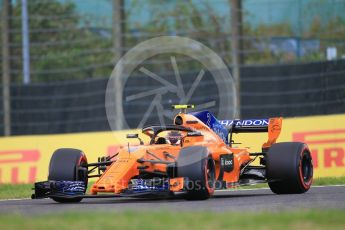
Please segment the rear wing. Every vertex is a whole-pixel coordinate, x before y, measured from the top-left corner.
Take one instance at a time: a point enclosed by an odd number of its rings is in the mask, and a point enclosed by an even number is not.
[[[232,142],[232,133],[253,133],[268,132],[268,140],[263,144],[262,148],[265,149],[269,148],[271,145],[275,143],[280,134],[282,125],[282,118],[256,119],[238,120],[219,120],[214,117],[209,111],[200,111],[189,113],[201,121],[213,130],[223,141],[231,146]]]
[[[280,134],[282,126],[282,119],[280,116],[279,118],[259,119],[237,120],[222,120],[218,121],[224,126],[229,129],[230,133],[230,139],[232,139],[232,133],[251,133],[264,132],[268,132],[268,140],[262,146],[263,149],[266,149],[276,142]]]
[[[232,132],[237,133],[243,133],[262,132],[268,132],[269,120],[271,119],[250,119],[246,120],[220,120],[220,123],[227,128],[231,129]]]

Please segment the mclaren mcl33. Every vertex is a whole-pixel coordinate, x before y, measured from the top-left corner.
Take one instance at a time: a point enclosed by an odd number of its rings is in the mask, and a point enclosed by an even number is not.
[[[275,194],[283,194],[304,193],[310,189],[313,178],[313,165],[310,151],[305,143],[297,142],[276,142],[280,134],[282,125],[282,118],[235,120],[218,120],[209,111],[185,112],[193,105],[177,105],[173,108],[182,110],[173,118],[173,124],[164,126],[158,125],[147,126],[142,129],[142,133],[147,136],[145,144],[138,134],[128,134],[127,138],[139,139],[137,145],[124,145],[117,154],[110,156],[99,157],[98,162],[89,163],[85,154],[82,150],[66,148],[62,148],[55,151],[50,159],[48,180],[35,183],[32,199],[50,198],[57,202],[65,203],[72,202],[80,202],[83,198],[106,197],[155,197],[181,195],[189,200],[200,200],[207,199],[213,195],[216,190],[229,189],[244,185],[250,185],[258,183],[266,183]],[[247,148],[241,148],[233,141],[233,134],[242,133],[259,133],[268,132],[267,142],[263,143],[260,152],[252,152]],[[87,193],[88,179],[94,177],[98,178],[90,187]]]

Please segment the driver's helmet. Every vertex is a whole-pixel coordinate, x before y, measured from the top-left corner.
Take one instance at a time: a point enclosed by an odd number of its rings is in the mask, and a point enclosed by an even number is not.
[[[181,133],[177,131],[171,131],[167,134],[166,139],[171,143],[169,144],[175,145],[179,144],[182,137]]]

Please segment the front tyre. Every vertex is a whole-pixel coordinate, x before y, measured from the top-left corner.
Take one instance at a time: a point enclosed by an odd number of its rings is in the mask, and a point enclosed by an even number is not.
[[[63,148],[55,151],[52,156],[50,161],[49,168],[49,173],[48,180],[61,181],[83,181],[85,184],[85,191],[87,186],[88,181],[87,168],[87,159],[85,155],[81,150],[68,148]],[[68,198],[52,197],[53,200],[60,203],[71,203],[80,202],[83,198]]]
[[[199,146],[192,146],[181,149],[179,156],[177,160],[177,173],[178,177],[183,177],[188,178],[187,191],[186,199],[191,200],[202,200],[207,199],[214,193],[215,183],[215,163],[208,151],[207,147]]]
[[[304,193],[310,189],[313,179],[313,167],[311,154],[306,144],[298,142],[287,142],[283,143],[277,143],[272,145],[269,150],[267,154],[266,163],[266,173],[269,186],[273,193],[280,194],[293,194]]]

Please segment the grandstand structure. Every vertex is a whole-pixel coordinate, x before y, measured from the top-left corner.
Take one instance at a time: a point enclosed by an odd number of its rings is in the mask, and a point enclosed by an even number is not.
[[[290,117],[345,113],[345,15],[345,1],[333,0],[246,0],[213,0],[168,1],[110,0],[93,1],[89,0],[39,0],[21,1],[1,0],[1,11],[1,82],[0,135],[19,135],[101,131],[110,130],[106,113],[105,98],[107,83],[118,60],[136,45],[151,38],[162,36],[176,36],[187,37],[202,43],[218,54],[224,61],[238,82],[239,113],[242,118],[260,118],[272,116]],[[157,55],[142,62],[124,85],[123,98],[144,92],[148,92],[160,87],[160,83],[147,76],[141,69],[144,68],[175,85],[176,67],[172,66],[171,55]],[[210,72],[205,70],[204,76],[196,87],[189,103],[201,105],[217,114],[222,110],[230,110],[233,108],[218,108],[220,98],[228,95],[220,92]],[[126,117],[128,128],[136,128],[144,125],[142,118],[154,99],[155,94],[135,100],[123,100],[121,107]],[[185,92],[192,88],[203,66],[194,59],[186,55],[174,54]],[[164,110],[164,121],[168,124],[171,113],[167,112],[171,104],[180,102],[174,93],[168,91],[160,94],[159,104]],[[154,109],[145,123],[151,123],[161,119],[162,110]],[[25,63],[29,68],[29,80],[25,80]],[[27,3],[27,16],[23,10],[23,2]],[[25,36],[25,23],[27,23],[27,31]]]

